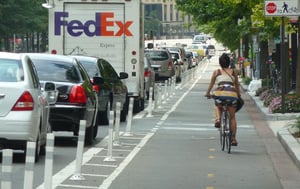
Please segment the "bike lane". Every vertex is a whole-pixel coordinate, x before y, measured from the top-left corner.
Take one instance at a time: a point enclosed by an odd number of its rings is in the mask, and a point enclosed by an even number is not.
[[[205,70],[202,70],[194,84],[191,83],[177,95],[183,97],[174,102],[172,109],[165,118],[158,126],[156,131],[146,144],[122,172],[119,176],[115,178],[107,188],[112,189],[147,189],[162,188],[167,189],[180,188],[229,189],[250,188],[278,189],[282,188],[281,184],[265,146],[263,141],[258,134],[249,115],[248,108],[244,108],[237,114],[238,128],[238,137],[239,147],[233,147],[231,155],[220,150],[218,131],[213,126],[213,102],[203,97],[212,71],[217,65],[216,61]],[[253,106],[253,104],[246,102],[246,106]]]

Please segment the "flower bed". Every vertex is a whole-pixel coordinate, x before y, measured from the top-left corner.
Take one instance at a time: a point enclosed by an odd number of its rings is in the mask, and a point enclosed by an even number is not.
[[[281,94],[274,94],[271,89],[264,89],[266,90],[257,91],[256,95],[260,97],[260,100],[262,100],[265,107],[268,107],[269,113],[282,113],[282,98]],[[300,96],[295,94],[287,94],[284,96],[285,102],[285,112],[291,113],[295,113],[300,112]]]

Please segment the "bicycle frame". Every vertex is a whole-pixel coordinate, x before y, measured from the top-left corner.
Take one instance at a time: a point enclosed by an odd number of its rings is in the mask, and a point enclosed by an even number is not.
[[[231,151],[231,145],[232,135],[230,119],[230,115],[228,109],[228,105],[226,104],[225,103],[222,107],[221,112],[220,127],[219,132],[220,130],[220,142],[222,151],[224,151],[226,146],[226,148],[228,153],[232,152]]]

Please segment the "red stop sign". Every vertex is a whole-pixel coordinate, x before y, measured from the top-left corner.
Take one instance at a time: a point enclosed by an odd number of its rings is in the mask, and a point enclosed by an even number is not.
[[[276,11],[277,8],[275,3],[271,2],[267,3],[269,4],[266,4],[266,9],[267,13],[272,14]]]

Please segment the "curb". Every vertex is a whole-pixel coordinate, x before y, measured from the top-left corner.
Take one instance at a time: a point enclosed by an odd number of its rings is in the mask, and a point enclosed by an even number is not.
[[[295,163],[298,168],[300,169],[300,150],[299,146],[300,146],[298,141],[292,136],[290,132],[287,128],[283,128],[283,129],[277,132],[277,136],[280,142],[291,158]]]
[[[300,170],[300,144],[292,135],[288,128],[289,125],[284,125],[283,128],[278,131],[277,132],[277,137],[280,143],[281,143],[285,150],[296,165]],[[287,120],[291,120],[296,119],[297,116],[299,116],[299,113],[288,113],[284,114],[278,113],[272,114],[268,113],[268,108],[263,106],[263,102],[259,99],[260,98],[255,96],[255,93],[247,92],[247,86],[243,86],[244,91],[250,96],[252,100],[255,104],[265,116],[266,120],[271,121]]]

